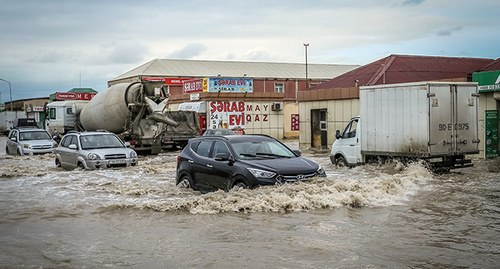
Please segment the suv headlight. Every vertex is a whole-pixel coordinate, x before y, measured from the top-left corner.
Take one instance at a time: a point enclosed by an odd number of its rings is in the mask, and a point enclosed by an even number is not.
[[[52,144],[52,148],[55,148],[59,145],[58,144],[57,142],[53,142]]]
[[[264,170],[257,169],[253,168],[247,168],[248,170],[254,177],[259,178],[271,178],[275,176],[276,174],[276,173]]]
[[[23,144],[23,148],[27,149],[31,149],[32,148],[30,144]]]
[[[99,155],[95,153],[89,153],[87,157],[89,160],[99,160],[101,159]]]
[[[137,158],[137,153],[134,151],[133,150],[130,154],[130,158]]]
[[[325,171],[320,164],[319,167],[317,171],[316,170],[317,175],[322,176],[326,176],[326,172]]]

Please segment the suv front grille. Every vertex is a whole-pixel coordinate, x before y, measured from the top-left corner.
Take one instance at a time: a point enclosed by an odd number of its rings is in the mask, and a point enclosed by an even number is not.
[[[124,154],[111,154],[109,155],[105,155],[105,159],[122,159],[126,158],[126,155]]]

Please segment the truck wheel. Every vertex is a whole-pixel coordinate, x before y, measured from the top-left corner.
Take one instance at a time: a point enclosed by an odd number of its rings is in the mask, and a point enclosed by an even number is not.
[[[335,163],[336,166],[341,167],[346,167],[348,166],[346,161],[344,157],[343,156],[339,156],[341,157],[336,158]]]

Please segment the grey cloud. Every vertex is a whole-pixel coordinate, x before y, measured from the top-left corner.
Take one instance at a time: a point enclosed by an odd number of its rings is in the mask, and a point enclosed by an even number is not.
[[[452,34],[453,32],[460,31],[463,29],[463,26],[454,26],[456,27],[451,27],[446,29],[442,29],[437,32],[437,35],[440,36],[448,36]]]
[[[406,0],[401,4],[404,6],[415,6],[420,4],[424,2],[426,0]]]
[[[180,59],[191,59],[195,57],[200,55],[207,50],[207,46],[203,44],[199,43],[190,43],[183,48],[178,50],[175,50],[174,52],[167,56],[167,58]]]
[[[108,54],[107,60],[111,63],[115,63],[124,64],[142,62],[149,51],[149,48],[145,45],[138,43],[118,43],[117,45],[115,44],[111,49]]]
[[[264,50],[253,50],[246,55],[246,57],[248,60],[257,61],[269,61],[270,57],[269,52]]]

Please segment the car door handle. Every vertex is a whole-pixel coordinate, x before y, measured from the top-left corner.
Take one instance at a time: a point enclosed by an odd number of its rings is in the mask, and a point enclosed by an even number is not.
[[[207,164],[207,167],[212,168],[213,166],[211,164]]]
[[[192,164],[193,163],[195,162],[192,160],[188,160],[188,162]]]

